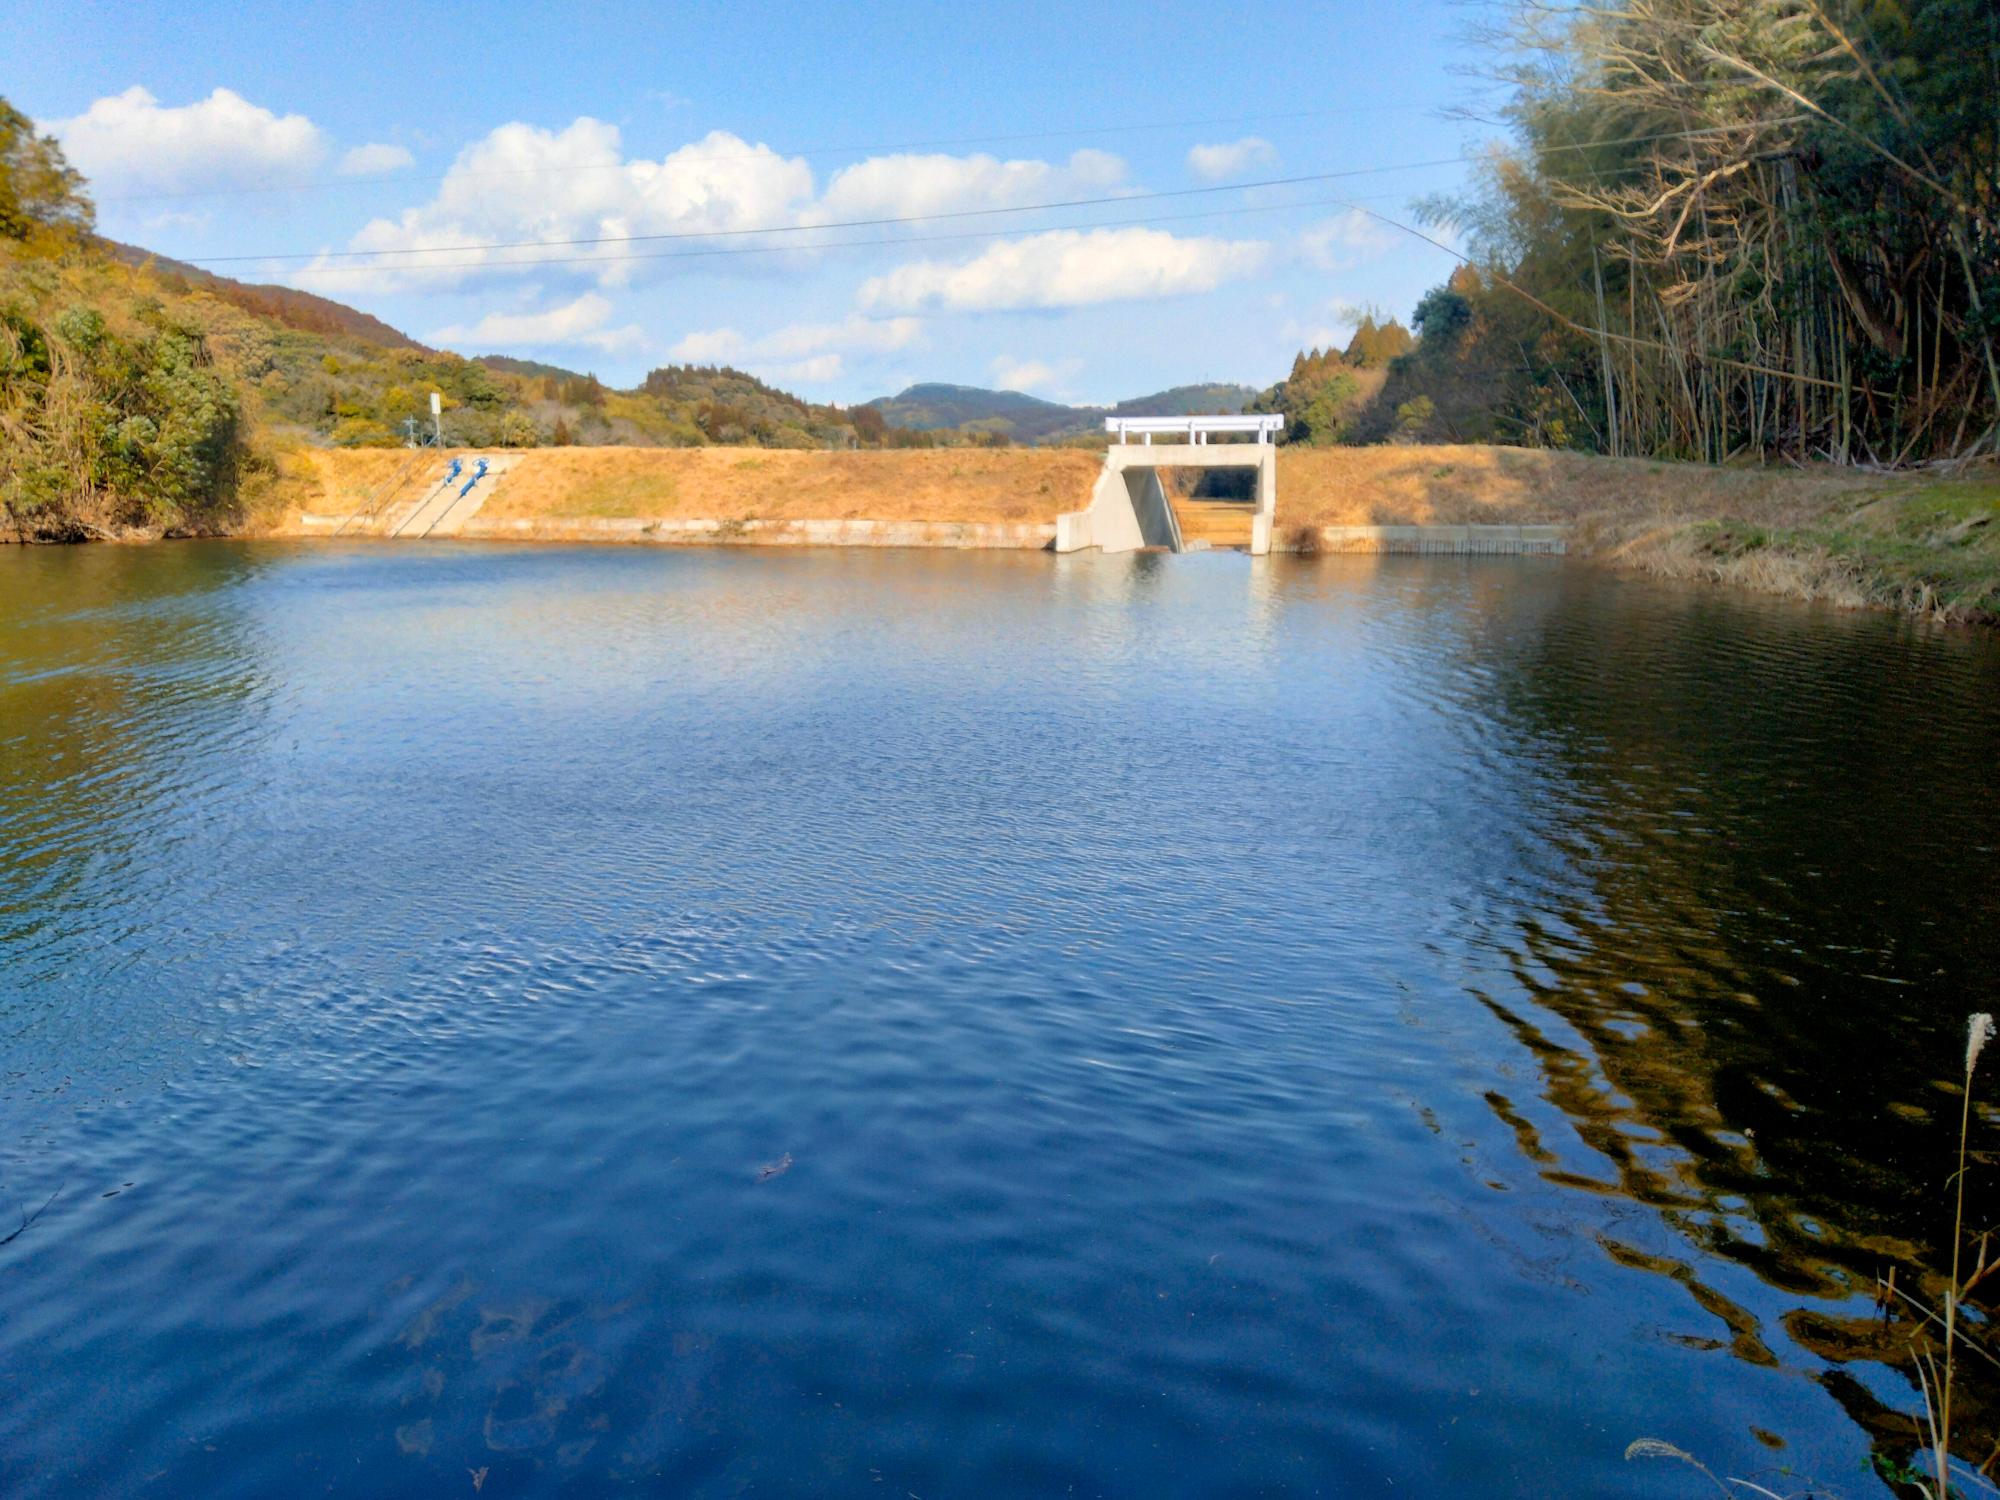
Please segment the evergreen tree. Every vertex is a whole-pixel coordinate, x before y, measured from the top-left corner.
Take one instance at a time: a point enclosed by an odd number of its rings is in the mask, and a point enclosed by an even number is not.
[[[68,164],[57,141],[34,130],[33,122],[0,96],[0,238],[20,240],[42,228],[85,233],[94,226],[94,208],[83,190],[83,177]]]

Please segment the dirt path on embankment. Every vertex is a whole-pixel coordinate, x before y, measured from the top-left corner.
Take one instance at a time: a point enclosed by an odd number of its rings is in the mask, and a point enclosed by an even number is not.
[[[1957,619],[2000,619],[2000,470],[1948,480],[1827,468],[1711,467],[1484,446],[1281,449],[1274,545],[1283,551],[1317,551],[1324,527],[1365,525],[1559,524],[1568,528],[1569,553],[1661,576],[1695,578],[1851,606],[1874,605]],[[525,451],[464,530],[465,537],[691,543],[1041,547],[1048,544],[1057,514],[1086,506],[1102,460],[1080,449],[946,449],[843,452],[748,449],[561,448]],[[412,458],[404,450],[301,450],[287,455],[253,532],[274,535],[325,535],[329,520],[360,510]]]

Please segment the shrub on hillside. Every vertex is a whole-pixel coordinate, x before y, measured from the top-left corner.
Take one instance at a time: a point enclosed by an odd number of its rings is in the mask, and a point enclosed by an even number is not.
[[[242,457],[240,406],[233,384],[214,368],[200,331],[172,321],[153,302],[135,306],[131,326],[121,332],[95,306],[73,305],[49,320],[17,302],[0,310],[0,505],[18,536],[74,537],[129,524],[195,530],[214,522],[233,501]]]

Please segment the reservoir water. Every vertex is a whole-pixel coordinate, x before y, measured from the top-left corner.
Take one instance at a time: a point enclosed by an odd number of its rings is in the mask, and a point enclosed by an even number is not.
[[[519,1495],[1696,1495],[1699,1474],[1622,1455],[1652,1436],[1780,1493],[1889,1494],[1879,1472],[1911,1457],[1915,1324],[1876,1316],[1875,1277],[1920,1289],[1945,1257],[1966,1013],[2000,1002],[2000,648],[1990,637],[1617,578],[1564,562],[193,544],[0,551],[0,1235],[0,1359],[0,1492],[18,1496]],[[1969,1358],[1961,1450],[1975,1463],[1994,1445],[1999,1374]],[[1968,1181],[1968,1219],[2000,1221],[2000,1175],[1980,1160]],[[1975,1147],[2000,1150],[2000,1078],[1974,1111]]]

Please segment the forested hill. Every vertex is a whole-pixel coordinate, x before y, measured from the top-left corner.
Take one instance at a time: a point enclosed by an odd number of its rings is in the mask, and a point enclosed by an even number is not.
[[[1104,415],[1127,417],[1169,416],[1186,414],[1205,415],[1230,415],[1242,413],[1259,393],[1255,388],[1234,384],[1205,383],[1174,387],[1157,393],[1119,402]]]
[[[879,398],[866,404],[893,425],[919,431],[956,430],[991,433],[1018,442],[1046,442],[1085,437],[1101,430],[1103,417],[1197,414],[1207,415],[1239,413],[1259,394],[1254,388],[1228,384],[1185,385],[1105,407],[1064,405],[1019,392],[940,383],[927,383],[912,386],[895,396]]]
[[[0,98],[0,523],[20,540],[228,529],[299,448],[395,446],[428,428],[431,393],[441,396],[445,440],[464,446],[610,445],[829,448],[994,443],[1006,438],[955,428],[919,434],[893,425],[876,412],[809,402],[727,367],[666,366],[627,391],[559,366],[495,356],[480,360],[431,349],[378,319],[323,297],[285,287],[248,285],[96,236],[87,186],[55,142]]]
[[[299,331],[349,337],[385,348],[435,352],[374,316],[326,298],[294,288],[270,284],[243,283],[127,244],[101,238],[96,242],[113,258],[133,267],[146,267],[172,287],[204,290],[239,308]]]
[[[881,398],[865,403],[891,424],[921,431],[933,431],[981,424],[1018,440],[1030,441],[1077,424],[1077,409],[1022,393],[943,383],[923,383],[909,387],[896,396]]]

